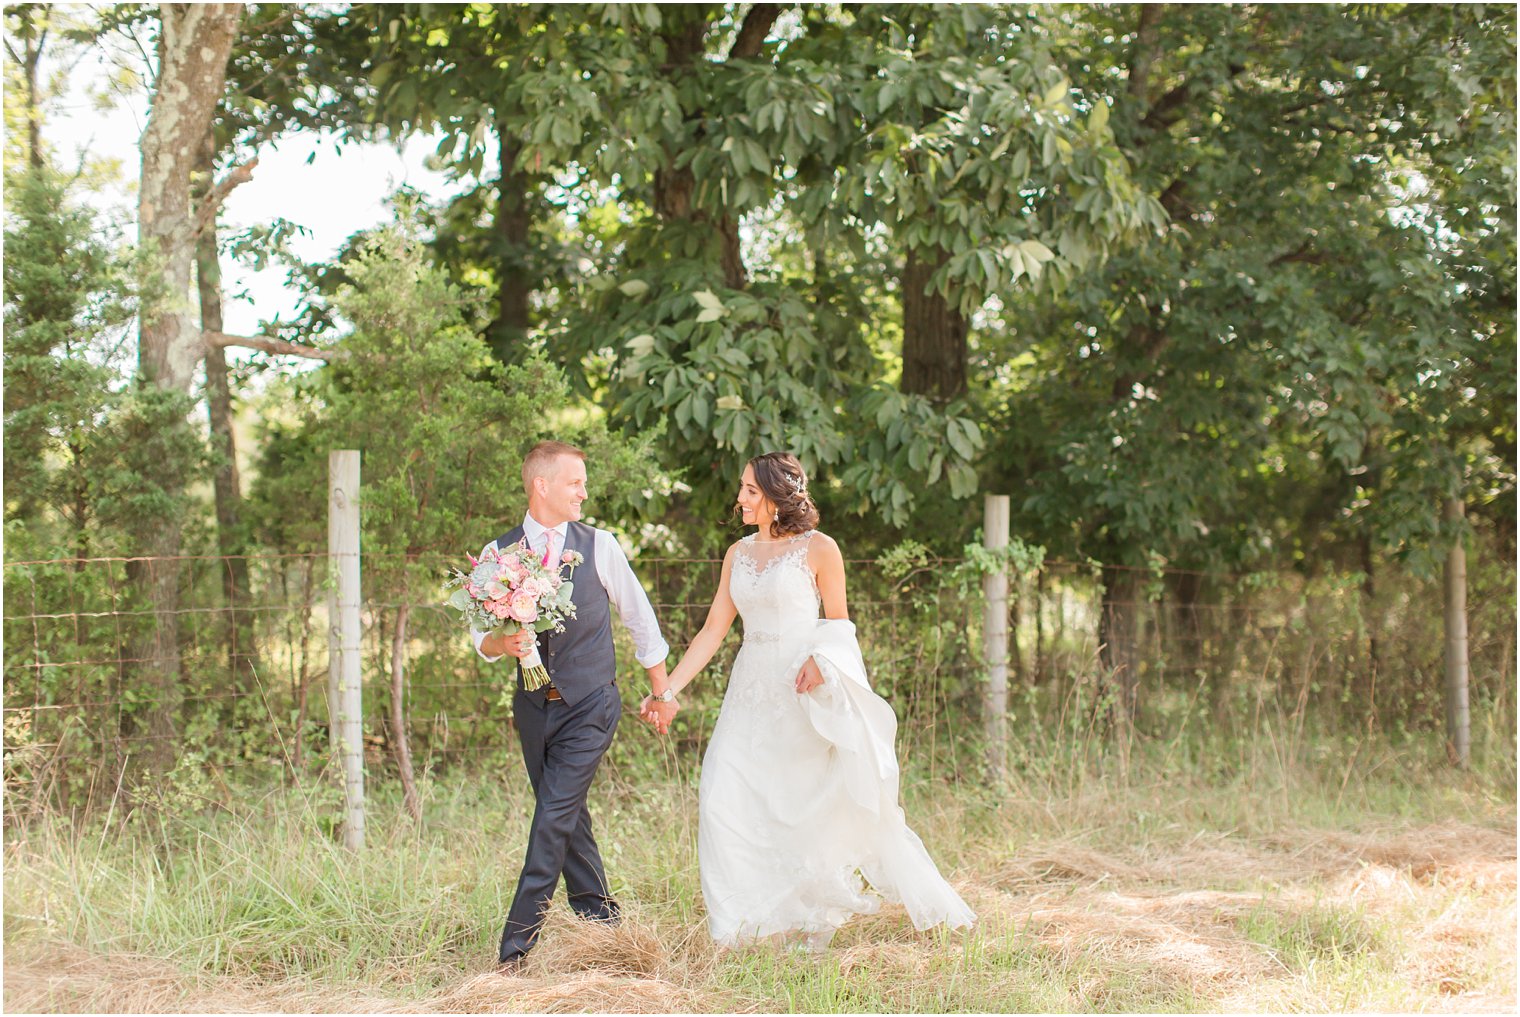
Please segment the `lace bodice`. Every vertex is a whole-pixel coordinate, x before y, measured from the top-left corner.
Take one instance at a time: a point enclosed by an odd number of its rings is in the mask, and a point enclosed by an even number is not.
[[[757,541],[754,534],[742,538],[737,547],[730,579],[730,593],[742,619],[745,645],[783,642],[786,638],[808,631],[819,617],[819,595],[814,574],[807,564],[807,552],[814,530],[773,541]]]
[[[719,724],[740,715],[770,719],[746,725],[746,738],[761,737],[776,715],[796,710],[795,669],[788,669],[814,628],[820,615],[820,600],[814,575],[806,562],[812,531],[792,537],[760,542],[752,534],[739,541],[730,576],[730,594],[743,622],[743,640],[725,696],[725,713]]]

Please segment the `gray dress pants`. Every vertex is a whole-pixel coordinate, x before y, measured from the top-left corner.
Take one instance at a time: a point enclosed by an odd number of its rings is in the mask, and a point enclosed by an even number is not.
[[[562,700],[540,703],[519,689],[514,700],[514,714],[525,765],[537,800],[523,866],[501,940],[500,959],[504,962],[527,953],[533,947],[560,879],[564,879],[569,904],[580,918],[608,921],[618,918],[618,905],[610,895],[601,858],[592,831],[586,797],[599,763],[610,745],[623,709],[615,682],[599,687],[571,706]]]

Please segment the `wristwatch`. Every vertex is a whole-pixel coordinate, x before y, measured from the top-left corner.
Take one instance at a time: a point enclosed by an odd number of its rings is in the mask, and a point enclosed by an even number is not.
[[[668,687],[663,693],[657,694],[651,693],[651,698],[658,702],[667,703],[674,701],[676,697],[676,691]]]

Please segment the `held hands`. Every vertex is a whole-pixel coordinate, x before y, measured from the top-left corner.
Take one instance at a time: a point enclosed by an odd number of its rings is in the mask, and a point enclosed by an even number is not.
[[[673,700],[667,703],[656,700],[652,695],[646,695],[641,703],[639,713],[641,719],[648,723],[660,734],[667,734],[671,723],[680,709],[679,704]]]
[[[823,677],[814,659],[810,655],[805,662],[796,679],[796,691],[800,694],[806,694],[823,684]]]

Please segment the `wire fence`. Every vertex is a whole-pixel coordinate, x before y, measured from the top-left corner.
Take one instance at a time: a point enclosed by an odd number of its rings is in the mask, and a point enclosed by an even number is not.
[[[327,760],[328,558],[324,553],[160,558],[121,557],[7,562],[4,567],[4,734],[6,786],[77,804],[93,799],[140,760],[163,748],[213,774],[261,770],[290,777]],[[1223,720],[1240,704],[1270,699],[1300,710],[1413,730],[1439,730],[1443,676],[1440,589],[1405,576],[1369,598],[1359,576],[1239,575],[1164,568],[1131,570],[1127,599],[1105,598],[1101,571],[1089,563],[1051,561],[1013,583],[1011,684],[1017,709],[1032,724],[1073,717],[1105,687],[1102,612],[1123,609],[1132,621],[1140,730],[1159,728],[1184,708]],[[392,646],[400,607],[409,605],[404,713],[413,757],[421,769],[509,762],[517,752],[504,692],[510,669],[480,660],[440,588],[453,560],[440,556],[364,555],[363,655],[367,766],[390,767]],[[900,715],[900,750],[949,770],[963,764],[980,725],[982,599],[978,585],[950,559],[904,570],[876,561],[847,562],[850,607],[875,685]],[[1513,573],[1483,578],[1469,597],[1473,703],[1504,717],[1514,712]],[[722,567],[719,559],[643,557],[634,561],[676,658],[703,622]],[[687,696],[667,750],[694,767],[709,734],[740,637],[739,624]],[[645,683],[625,631],[614,626],[625,704],[634,710]],[[167,612],[147,599],[145,576],[153,569],[172,570],[180,604]],[[609,764],[632,766],[649,741],[621,738]],[[176,632],[171,647],[154,637],[171,616]],[[149,679],[153,668],[174,674],[169,687]]]

